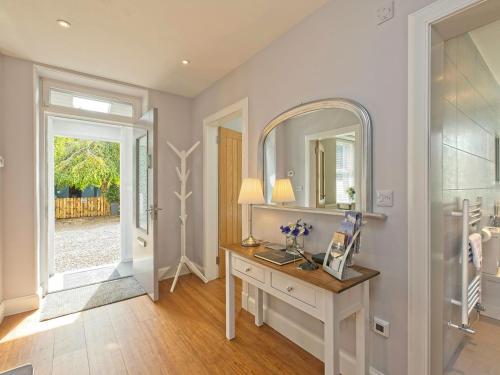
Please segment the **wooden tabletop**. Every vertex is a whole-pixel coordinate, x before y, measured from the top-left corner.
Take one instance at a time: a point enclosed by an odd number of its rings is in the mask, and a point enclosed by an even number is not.
[[[230,251],[238,255],[269,268],[271,268],[297,278],[321,288],[337,293],[341,293],[346,290],[370,279],[380,274],[380,272],[375,270],[355,265],[351,268],[362,274],[361,276],[343,281],[338,280],[323,270],[321,264],[317,270],[311,271],[302,270],[296,267],[305,261],[303,258],[298,258],[295,262],[280,266],[271,262],[255,257],[254,254],[261,252],[270,251],[263,246],[255,247],[244,247],[239,244],[226,245],[220,247],[223,249]],[[309,259],[311,259],[311,254],[305,252]]]

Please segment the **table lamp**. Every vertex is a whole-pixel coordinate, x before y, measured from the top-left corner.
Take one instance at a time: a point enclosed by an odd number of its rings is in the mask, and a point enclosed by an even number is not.
[[[261,182],[259,179],[253,178],[247,178],[242,181],[242,183],[238,201],[239,204],[249,204],[249,237],[242,241],[242,246],[249,247],[255,247],[261,244],[253,237],[252,232],[252,204],[263,204],[264,202],[263,192]]]
[[[272,199],[271,197],[272,202],[280,203],[283,205],[289,202],[295,202],[295,197],[293,189],[291,183],[290,179],[278,179],[275,183],[272,193]]]

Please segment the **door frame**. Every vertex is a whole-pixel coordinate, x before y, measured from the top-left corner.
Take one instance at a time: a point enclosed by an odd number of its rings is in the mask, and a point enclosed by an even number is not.
[[[49,273],[48,254],[48,227],[49,223],[48,196],[50,189],[48,185],[48,158],[47,151],[48,117],[64,117],[73,119],[120,126],[132,127],[137,118],[141,116],[144,108],[148,108],[149,102],[149,94],[148,90],[91,76],[73,73],[41,65],[35,65],[33,69],[34,102],[35,154],[35,179],[36,183],[35,196],[36,205],[35,224],[35,236],[36,240],[35,255],[36,263],[34,272],[37,276],[37,293],[41,298],[47,294]],[[109,98],[120,98],[133,103],[137,116],[129,119],[127,118],[101,115],[97,113],[69,108],[50,106],[46,99],[49,87],[58,87],[62,85],[67,89],[74,88],[74,91],[88,93],[92,95],[112,94]]]
[[[83,121],[105,126],[114,126],[130,128],[133,126],[127,123],[120,123],[94,119],[90,116],[71,116],[44,108],[41,108],[41,122],[37,141],[39,150],[37,156],[39,162],[37,162],[37,179],[40,179],[37,184],[38,188],[37,197],[38,202],[37,206],[38,210],[37,217],[37,232],[38,244],[37,249],[39,284],[39,293],[43,298],[48,292],[48,282],[52,270],[49,262],[54,259],[54,244],[48,235],[54,235],[55,231],[51,224],[53,212],[49,206],[54,203],[54,199],[49,198],[49,194],[53,193],[53,189],[50,188],[49,184],[54,178],[48,174],[55,172],[49,167],[48,163],[53,156],[49,155],[49,151],[53,151],[53,145],[49,148],[49,136],[53,139],[55,135],[49,125],[50,118],[63,118]],[[119,145],[123,146],[122,141]]]
[[[431,214],[429,185],[430,159],[430,98],[431,72],[430,68],[431,48],[431,26],[436,23],[487,0],[439,0],[408,16],[408,152],[407,168],[408,196],[407,222],[408,228],[408,369],[408,375],[430,375],[431,325],[431,243],[430,213]]]
[[[216,141],[218,134],[218,121],[231,114],[241,111],[242,125],[242,179],[248,177],[248,98],[243,99],[216,112],[203,119],[203,151],[204,155],[203,170],[203,264],[205,275],[209,281],[218,278],[218,267],[216,263],[216,258],[218,254],[218,145]],[[243,205],[242,210],[242,237],[248,236],[248,220],[244,220],[248,215],[248,209],[247,205]]]

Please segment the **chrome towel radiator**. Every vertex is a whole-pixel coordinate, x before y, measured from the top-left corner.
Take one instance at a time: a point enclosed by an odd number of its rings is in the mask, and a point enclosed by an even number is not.
[[[470,228],[476,229],[482,218],[482,213],[481,208],[482,202],[482,198],[478,198],[474,204],[470,204],[468,199],[463,199],[462,211],[453,211],[451,216],[457,216],[462,218],[462,234],[460,262],[461,264],[461,300],[459,301],[452,299],[451,303],[461,307],[461,324],[455,324],[450,321],[447,325],[461,330],[467,333],[476,333],[470,326],[469,319],[471,312],[475,309],[479,312],[485,310],[481,303],[481,270],[475,270],[475,274],[471,282],[469,282],[469,265],[472,261],[472,250],[469,242]]]

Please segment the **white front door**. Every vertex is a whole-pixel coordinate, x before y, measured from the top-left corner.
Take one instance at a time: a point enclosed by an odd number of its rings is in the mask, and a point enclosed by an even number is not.
[[[134,126],[134,155],[133,162],[134,166],[133,201],[134,222],[132,243],[133,253],[133,275],[154,302],[159,299],[157,271],[157,243],[156,239],[158,211],[157,200],[157,109],[151,109]]]

